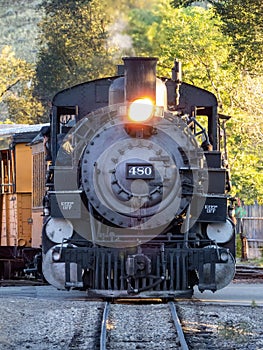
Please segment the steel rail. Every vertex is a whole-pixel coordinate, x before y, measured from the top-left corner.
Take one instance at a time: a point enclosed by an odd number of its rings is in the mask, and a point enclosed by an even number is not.
[[[171,312],[174,323],[179,339],[181,347],[181,350],[189,350],[188,346],[186,342],[185,338],[181,325],[179,318],[177,314],[176,309],[174,302],[168,302]]]
[[[110,308],[110,302],[106,302],[105,305],[103,313],[102,321],[101,325],[100,342],[100,350],[106,350],[107,326],[108,316]]]
[[[189,350],[188,346],[186,342],[184,334],[177,314],[176,309],[174,302],[168,302],[172,316],[173,321],[176,329],[180,344],[180,346],[181,350]],[[107,327],[108,317],[110,309],[110,302],[106,302],[105,305],[101,324],[100,343],[100,350],[106,350],[107,336]]]

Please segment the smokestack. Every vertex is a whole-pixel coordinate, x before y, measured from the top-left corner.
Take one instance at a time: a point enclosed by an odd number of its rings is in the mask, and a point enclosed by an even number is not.
[[[154,104],[156,101],[156,72],[157,58],[131,57],[132,58],[124,57],[123,59],[124,63],[125,83],[125,100],[130,102],[138,98],[144,97],[148,97],[153,100]]]

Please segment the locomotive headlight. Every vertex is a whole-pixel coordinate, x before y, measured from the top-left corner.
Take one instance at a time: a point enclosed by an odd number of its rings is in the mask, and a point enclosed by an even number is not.
[[[133,101],[129,106],[128,111],[128,115],[130,119],[134,122],[143,122],[148,120],[151,119],[154,113],[154,105],[152,101],[148,98],[141,98]]]
[[[53,261],[55,261],[56,262],[60,260],[61,256],[60,252],[54,249],[52,252],[52,257]]]
[[[229,258],[229,254],[226,252],[222,252],[220,255],[220,257],[221,261],[226,262],[227,262]]]

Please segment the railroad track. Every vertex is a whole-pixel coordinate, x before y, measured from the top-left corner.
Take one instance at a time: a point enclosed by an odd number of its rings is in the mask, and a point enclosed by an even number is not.
[[[113,304],[106,301],[101,325],[100,344],[100,350],[111,350],[116,349],[120,350],[135,349],[153,350],[162,349],[176,349],[189,350],[184,335],[176,310],[175,304],[172,301],[167,304],[144,304],[140,305],[132,304]]]
[[[237,265],[236,268],[235,280],[245,279],[248,280],[263,280],[263,267],[251,266],[241,265]]]
[[[44,280],[36,279],[27,279],[23,278],[19,279],[20,278],[13,278],[15,279],[5,280],[0,280],[0,287],[8,287],[15,286],[13,287],[28,286],[43,286],[48,285],[48,283],[43,281]]]

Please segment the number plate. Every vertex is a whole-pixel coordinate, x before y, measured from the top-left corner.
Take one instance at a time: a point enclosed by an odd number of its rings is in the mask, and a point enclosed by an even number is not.
[[[137,164],[129,163],[127,164],[126,165],[126,178],[129,179],[153,179],[155,178],[154,167],[153,165],[148,163],[142,164]]]

